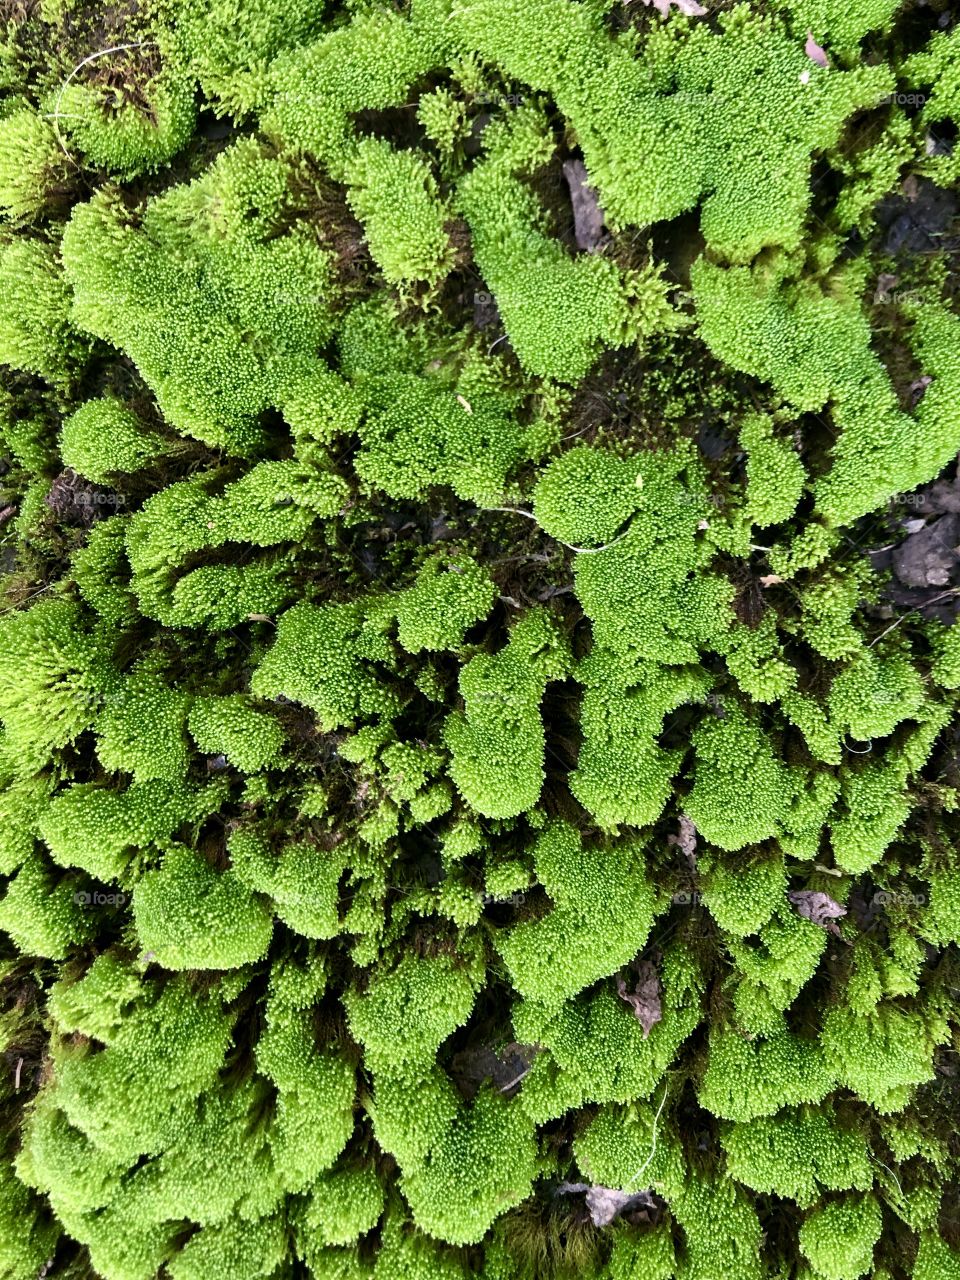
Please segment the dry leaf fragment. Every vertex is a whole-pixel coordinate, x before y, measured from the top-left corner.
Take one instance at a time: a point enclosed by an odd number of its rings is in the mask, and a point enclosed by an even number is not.
[[[457,394],[456,399],[466,411],[471,414],[473,413],[472,407],[466,398],[462,394]]]
[[[825,51],[814,39],[812,32],[808,31],[805,47],[805,53],[812,61],[822,68],[827,69],[830,65],[829,58]]]
[[[618,1189],[581,1183],[565,1183],[558,1188],[558,1194],[578,1194],[585,1193],[586,1204],[594,1226],[601,1227],[608,1225],[624,1212],[636,1209],[657,1209],[657,1203],[651,1191],[645,1190],[638,1192],[626,1192]]]
[[[911,383],[909,389],[912,407],[916,407],[925,394],[928,387],[932,384],[933,380],[932,375],[924,375]],[[2,519],[2,513],[0,513],[0,519]]]
[[[659,974],[651,961],[642,961],[639,966],[636,984],[633,990],[629,990],[626,983],[622,978],[618,978],[617,989],[619,997],[632,1008],[637,1019],[643,1028],[644,1040],[648,1037],[653,1026],[662,1019]]]
[[[584,162],[578,158],[563,163],[563,173],[569,189],[574,218],[574,229],[577,246],[582,250],[591,251],[597,248],[604,238],[604,214],[600,206],[598,196],[594,188],[590,186],[587,172]]]
[[[703,16],[709,11],[694,0],[641,0],[645,5],[654,7],[663,17],[669,17],[671,4],[675,5],[680,13],[686,16]]]
[[[824,892],[812,890],[801,890],[788,893],[788,898],[800,915],[837,936],[841,933],[834,920],[847,915],[847,910]]]
[[[782,576],[775,574],[767,574],[769,575],[764,575],[759,578],[760,586],[767,587],[780,584],[785,581]]]
[[[696,852],[697,844],[697,830],[691,819],[682,813],[679,819],[679,834],[668,836],[668,844],[676,846],[684,856],[691,871],[695,871],[697,866]]]

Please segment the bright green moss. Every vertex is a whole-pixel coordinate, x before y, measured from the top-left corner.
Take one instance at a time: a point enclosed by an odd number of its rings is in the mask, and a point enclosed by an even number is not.
[[[147,669],[130,674],[107,696],[97,718],[97,753],[102,764],[109,770],[132,775],[137,782],[159,779],[172,783],[182,781],[188,765],[188,746],[185,733],[186,720],[190,702],[189,696],[168,687],[162,679]]]
[[[87,479],[106,484],[112,475],[135,473],[158,455],[164,446],[160,437],[144,428],[131,410],[115,398],[89,401],[66,420],[61,431],[60,452],[65,463]]]
[[[831,1112],[799,1108],[727,1127],[723,1141],[730,1176],[757,1191],[771,1193],[811,1207],[823,1189],[834,1191],[853,1189],[869,1191],[874,1181],[864,1138],[853,1130],[841,1128]]]
[[[383,1212],[384,1200],[382,1187],[372,1170],[344,1170],[323,1175],[311,1189],[303,1220],[305,1231],[326,1245],[347,1245],[375,1227]]]
[[[357,473],[367,485],[400,500],[421,497],[433,484],[449,487],[462,499],[490,507],[502,502],[507,476],[521,456],[521,433],[505,412],[503,404],[493,400],[474,402],[432,383],[427,378],[398,374],[373,381],[366,390],[367,413],[359,428],[363,448],[356,460]]]
[[[513,1023],[518,1035],[550,1052],[538,1055],[529,1074],[524,1079],[521,1097],[524,1108],[536,1119],[555,1118],[555,1113],[544,1117],[543,1111],[552,1104],[562,1115],[564,1090],[569,1088],[574,1097],[571,1107],[583,1101],[627,1103],[652,1094],[700,1019],[698,976],[683,972],[682,955],[676,947],[665,956],[661,1016],[647,1035],[631,1009],[618,995],[615,981],[606,981],[598,993],[567,1002],[558,1013],[528,1001],[514,1007]]]
[[[819,410],[830,400],[834,420],[840,432],[832,452],[833,467],[816,485],[818,508],[829,524],[844,524],[878,507],[896,492],[908,492],[937,474],[958,441],[956,418],[947,397],[958,373],[954,354],[957,317],[933,302],[916,308],[908,343],[923,366],[939,374],[940,393],[930,402],[921,401],[913,416],[901,412],[892,386],[879,358],[870,347],[870,328],[844,280],[837,280],[833,292],[811,284],[784,283],[788,259],[763,270],[744,267],[724,269],[702,260],[695,264],[693,280],[701,332],[714,353],[737,368],[768,381],[799,410]]]
[[[251,4],[246,0],[192,0],[178,10],[177,35],[185,57],[205,96],[219,114],[242,116],[263,107],[269,99],[271,90],[270,63],[278,53],[308,41],[319,29],[325,5]]]
[[[278,1217],[250,1222],[243,1219],[230,1220],[223,1224],[203,1228],[190,1239],[169,1268],[172,1280],[259,1280],[270,1275],[286,1256],[286,1231],[282,1219]]]
[[[471,1244],[481,1239],[495,1218],[527,1197],[537,1168],[533,1126],[516,1103],[506,1102],[494,1093],[484,1092],[431,1149],[429,1160],[405,1173],[401,1183],[418,1225],[427,1233],[457,1244]]]
[[[829,1011],[824,1021],[822,1042],[829,1067],[843,1086],[852,1090],[881,1113],[889,1113],[902,1108],[913,1087],[933,1078],[932,1058],[934,1047],[944,1035],[943,1026],[938,1019],[926,1020],[886,1002],[868,1016],[841,1005]]]
[[[733,1029],[712,1033],[707,1067],[699,1092],[701,1104],[721,1118],[747,1122],[761,1116],[772,1116],[784,1106],[821,1102],[833,1085],[833,1078],[818,1043],[792,1034],[782,1027],[763,1040],[748,1041]]]
[[[816,972],[827,945],[827,930],[806,919],[784,901],[781,895],[772,917],[757,930],[757,939],[729,940],[727,947],[738,968],[738,980],[734,996],[734,1005],[739,1022],[750,1034],[769,1034],[776,1031],[784,1014]],[[764,914],[771,907],[769,898],[763,908]]]
[[[435,179],[422,159],[411,151],[397,151],[381,139],[368,138],[361,141],[346,164],[344,173],[352,209],[364,225],[370,251],[388,283],[398,285],[420,281],[433,286],[449,271],[452,261],[452,250],[445,227],[451,214],[440,199]],[[399,223],[394,214],[398,207],[405,209],[403,221]]]
[[[47,0],[9,7],[0,24],[0,365],[0,577],[0,1052],[0,1273],[175,1280],[718,1280],[950,1280],[957,1267],[943,1239],[960,1165],[950,1139],[950,1044],[957,1039],[951,949],[960,935],[953,725],[960,679],[949,564],[924,586],[903,579],[903,541],[950,532],[960,431],[960,340],[950,282],[958,43],[938,5],[900,13],[892,0],[741,0],[698,15],[598,0],[263,0],[167,0],[147,13]],[[618,1193],[658,1196],[594,1225]]]
[[[803,31],[809,29],[819,41],[827,40],[837,50],[851,50],[869,33],[888,26],[897,9],[896,0],[867,0],[854,11],[837,0],[789,0],[786,6],[796,30]]]
[[[245,773],[254,773],[275,763],[284,743],[283,729],[269,713],[256,709],[245,696],[237,694],[220,698],[204,697],[195,699],[190,708],[188,721],[189,731],[201,752],[216,756],[222,754]]]
[[[803,1253],[828,1280],[857,1280],[870,1271],[874,1246],[880,1235],[882,1222],[879,1204],[871,1195],[831,1202],[813,1211],[800,1228],[799,1241]]]
[[[11,1277],[27,1276],[38,1272],[54,1253],[59,1233],[58,1228],[39,1208],[37,1201],[16,1177],[9,1165],[3,1164],[0,1168],[0,1264]]]
[[[697,661],[700,649],[719,640],[730,627],[731,584],[705,571],[714,550],[699,538],[699,524],[710,513],[706,493],[697,483],[697,467],[686,450],[669,453],[651,453],[635,459],[643,487],[634,480],[633,488],[642,504],[625,532],[606,548],[588,550],[577,556],[574,568],[576,594],[591,621],[595,643],[614,651],[671,665]]]
[[[708,1280],[719,1265],[725,1274],[741,1275],[746,1280],[762,1280],[763,1266],[760,1255],[762,1232],[756,1213],[743,1191],[725,1179],[714,1182],[703,1179],[692,1183],[670,1201],[671,1206],[685,1233],[688,1253],[688,1273],[692,1280]]]
[[[288,845],[277,858],[264,840],[253,831],[238,831],[229,839],[229,849],[232,870],[248,889],[271,896],[277,916],[297,933],[309,938],[332,938],[340,932],[339,911],[339,881],[345,868],[345,856],[339,851],[326,852],[308,843]]]
[[[545,778],[544,763],[545,738],[539,708],[547,684],[566,675],[568,658],[563,638],[549,613],[543,608],[528,611],[511,631],[507,646],[496,655],[477,655],[461,672],[460,689],[466,706],[463,713],[455,712],[445,725],[444,737],[452,753],[450,773],[459,791],[475,811],[491,818],[513,817],[536,804]]]
[[[544,219],[536,199],[516,173],[535,170],[550,159],[553,150],[538,112],[523,107],[513,120],[493,123],[483,137],[490,155],[459,184],[459,207],[470,225],[473,248],[482,275],[494,295],[512,344],[525,371],[566,382],[582,379],[602,349],[639,342],[660,330],[671,330],[678,322],[667,299],[668,285],[654,268],[623,277],[611,260],[597,255],[568,256],[557,241],[544,233]]]
[[[763,527],[781,523],[792,515],[802,494],[806,478],[802,462],[790,444],[774,432],[770,420],[757,413],[745,419],[739,429],[740,439],[748,454],[746,519],[752,524]]]
[[[728,703],[721,716],[705,719],[697,729],[694,739],[697,756],[693,788],[686,801],[686,809],[698,829],[721,848],[735,850],[773,835],[784,815],[788,798],[786,769],[774,752],[774,745],[759,724],[751,721],[741,708]]]
[[[714,866],[712,857],[702,861],[704,900],[720,927],[727,932],[743,937],[758,932],[782,902],[786,893],[786,874],[782,860],[778,857],[733,863],[719,862]]]
[[[958,42],[955,31],[937,31],[931,38],[926,47],[908,59],[904,65],[904,74],[912,78],[912,82],[930,87],[932,91],[926,99],[920,114],[920,122],[933,136],[938,136],[947,122],[955,118],[960,90],[956,58]],[[957,180],[957,158],[951,149],[937,150],[925,163],[937,183],[947,186]]]
[[[88,783],[76,783],[59,792],[53,799],[39,824],[39,830],[55,861],[64,866],[82,868],[98,879],[112,881],[122,875],[134,850],[165,842],[185,822],[198,820],[215,810],[223,800],[223,788],[215,783],[199,789],[169,783],[161,779],[149,779],[115,791]]]
[[[76,371],[84,355],[84,343],[71,323],[69,290],[60,271],[56,246],[47,240],[22,238],[11,241],[0,249],[0,363],[36,374],[54,384],[66,383]]]
[[[134,920],[143,952],[167,969],[231,969],[260,958],[266,951],[272,933],[272,916],[253,898],[233,870],[218,872],[189,849],[173,848],[166,856],[160,870],[148,872],[138,884],[134,900]]]
[[[408,956],[395,971],[376,980],[364,996],[348,994],[345,999],[353,1033],[364,1045],[373,1062],[386,1064],[429,1063],[441,1043],[468,1018],[476,994],[468,970],[446,957],[420,961]]]
[[[72,946],[86,942],[94,934],[95,924],[78,899],[77,882],[68,878],[58,877],[39,854],[31,854],[8,884],[6,894],[0,902],[0,928],[8,934],[23,954],[58,959],[66,958]]]
[[[128,586],[130,573],[125,554],[126,518],[121,514],[97,522],[90,531],[85,544],[74,553],[71,559],[71,573],[81,597],[107,624],[118,625],[130,619],[135,613],[135,600]]]
[[[543,919],[521,923],[498,937],[497,944],[515,987],[526,999],[553,1006],[625,964],[644,944],[652,922],[653,894],[642,873],[642,849],[629,841],[611,849],[583,848],[575,829],[560,823],[547,827],[534,846],[536,874],[555,906]]]
[[[748,261],[766,245],[797,246],[810,196],[807,185],[812,153],[835,142],[845,117],[894,87],[887,71],[879,67],[826,75],[806,59],[802,47],[774,21],[750,14],[745,4],[725,18],[719,39],[706,24],[696,24],[678,38],[651,38],[656,53],[647,64],[632,60],[628,46],[610,41],[600,26],[598,14],[572,9],[561,0],[543,0],[533,5],[474,0],[456,11],[465,41],[512,74],[550,93],[573,122],[605,210],[615,225],[646,224],[675,217],[704,199],[702,223],[710,247],[737,261]],[[757,89],[746,98],[736,89],[748,80]]]
[[[445,558],[435,556],[426,561],[418,574],[415,584],[389,603],[396,612],[399,644],[409,653],[455,649],[461,644],[464,631],[487,615],[495,599],[496,589],[486,572],[472,559],[460,556]]]
[[[926,1231],[921,1233],[920,1244],[914,1271],[915,1280],[952,1280],[960,1274],[960,1256],[945,1243],[936,1232]]]
[[[667,718],[679,705],[706,694],[710,682],[692,668],[671,668],[629,659],[598,647],[574,669],[575,678],[585,686],[580,710],[583,738],[576,769],[570,778],[571,791],[603,829],[614,830],[620,825],[644,826],[657,820],[671,792],[672,780],[680,761],[680,752],[662,750],[656,742]]]
[[[12,220],[28,220],[44,213],[49,206],[53,185],[62,180],[65,158],[58,144],[52,124],[28,107],[24,106],[5,115],[0,121],[0,209]]]
[[[167,66],[157,75],[138,86],[143,102],[126,101],[108,86],[86,83],[80,77],[66,84],[50,99],[50,110],[61,132],[89,163],[128,179],[146,171],[154,170],[167,161],[189,140],[196,122],[193,85],[177,68]],[[135,48],[129,76],[140,78],[143,74],[136,65],[137,53]]]
[[[64,600],[45,600],[24,611],[8,614],[0,626],[0,713],[17,768],[29,773],[43,766],[53,751],[65,747],[92,723],[110,672],[105,653],[86,626],[80,608]]]
[[[534,497],[534,513],[538,521],[550,536],[569,543],[590,545],[611,542],[642,502],[643,459],[625,460],[605,451],[578,446],[563,454],[546,468],[538,482]]]
[[[388,715],[399,709],[398,697],[370,666],[375,660],[390,661],[390,648],[381,635],[365,631],[361,610],[353,604],[318,606],[302,603],[287,611],[280,620],[275,644],[258,667],[251,681],[251,691],[264,699],[283,696],[311,707],[327,730],[351,723],[357,718],[380,714]]]
[[[148,993],[148,1000],[127,1019],[108,1047],[65,1041],[57,1045],[54,1057],[55,1079],[50,1098],[64,1112],[71,1125],[113,1161],[129,1165],[142,1154],[160,1152],[189,1123],[198,1095],[212,1085],[223,1063],[231,1025],[215,999],[197,999],[183,980],[174,979],[158,993],[155,986]],[[121,1115],[109,1103],[114,1097],[128,1097],[133,1105]]]
[[[72,316],[80,327],[128,353],[155,394],[162,413],[180,432],[246,454],[264,442],[260,416],[278,399],[284,379],[284,361],[313,354],[316,346],[329,339],[332,324],[324,301],[330,292],[328,255],[297,228],[266,240],[273,226],[253,223],[257,234],[223,238],[223,229],[197,218],[197,205],[211,199],[217,207],[223,185],[234,185],[233,217],[243,225],[245,212],[258,210],[259,193],[252,182],[237,193],[235,170],[240,163],[258,175],[259,153],[247,147],[235,158],[231,151],[193,188],[177,188],[151,202],[141,230],[115,201],[101,195],[76,209],[64,235],[63,252],[67,278],[74,291]],[[262,337],[253,345],[242,336],[254,328]]]
[[[335,160],[347,134],[349,114],[362,109],[381,109],[403,102],[409,85],[428,71],[445,44],[437,31],[407,21],[391,10],[376,10],[291,52],[279,55],[271,67],[271,83],[275,95],[261,121],[268,134],[276,134],[297,148],[311,151],[325,160]]]

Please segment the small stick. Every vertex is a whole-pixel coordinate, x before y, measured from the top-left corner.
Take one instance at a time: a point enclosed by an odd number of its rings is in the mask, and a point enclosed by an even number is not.
[[[64,92],[75,75],[86,65],[100,57],[116,52],[139,48],[156,43],[153,41],[147,40],[118,45],[107,48],[101,49],[89,55],[76,65],[63,82],[60,88],[53,113],[48,113],[47,118],[51,119],[58,142],[69,162],[77,168],[81,167],[68,150],[60,131],[58,122],[60,118],[67,118],[66,114],[62,116],[59,109]]]

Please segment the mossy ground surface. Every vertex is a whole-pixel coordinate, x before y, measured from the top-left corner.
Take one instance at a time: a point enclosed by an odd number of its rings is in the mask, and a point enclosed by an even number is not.
[[[957,1280],[960,1275],[960,729],[960,315],[958,311],[960,27],[946,0],[706,0],[121,0],[7,0],[0,11],[0,1280]]]

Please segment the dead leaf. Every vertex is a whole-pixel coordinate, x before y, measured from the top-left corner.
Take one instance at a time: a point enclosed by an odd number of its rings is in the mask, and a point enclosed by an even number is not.
[[[529,1071],[538,1051],[537,1047],[511,1043],[497,1049],[485,1044],[463,1049],[453,1056],[450,1066],[451,1075],[458,1090],[467,1101],[472,1101],[485,1081],[490,1081],[502,1094],[508,1094],[520,1084]]]
[[[695,871],[697,866],[696,852],[697,844],[697,831],[692,821],[685,815],[681,814],[679,818],[679,834],[668,836],[668,844],[678,847],[685,858],[691,871]]]
[[[920,193],[920,187],[919,180],[916,174],[909,174],[902,184],[901,189],[903,197],[907,200],[912,202],[917,200]]]
[[[941,588],[952,585],[960,575],[960,560],[955,549],[960,539],[960,514],[947,514],[928,524],[921,518],[916,526],[912,520],[904,521],[903,527],[909,536],[892,552],[893,571],[899,582],[910,588]]]
[[[655,1210],[659,1207],[652,1191],[626,1192],[618,1189],[591,1185],[584,1183],[562,1183],[558,1189],[559,1194],[585,1194],[586,1203],[593,1225],[597,1227],[607,1226],[623,1213],[639,1209]]]
[[[760,586],[767,587],[780,584],[785,581],[782,576],[775,574],[767,574],[769,575],[764,575],[759,578]]]
[[[644,1040],[648,1037],[653,1026],[661,1020],[662,1016],[659,975],[652,961],[642,961],[638,968],[637,980],[633,990],[629,990],[626,983],[622,978],[618,978],[617,989],[619,997],[632,1008],[635,1015],[643,1028]]]
[[[796,907],[798,914],[839,937],[840,931],[834,920],[847,915],[847,910],[824,892],[812,890],[801,890],[788,893],[788,899]]]
[[[456,399],[469,414],[473,413],[472,407],[466,398],[462,394],[457,394]]]
[[[916,407],[922,399],[928,387],[932,384],[933,380],[932,375],[924,375],[912,382],[909,388],[912,407]]]
[[[669,17],[671,4],[675,5],[680,13],[686,16],[702,16],[707,14],[708,10],[694,0],[641,0],[645,5],[654,7],[664,18]]]
[[[589,185],[588,175],[584,162],[578,158],[563,163],[563,173],[568,185],[573,212],[575,237],[578,248],[588,251],[596,249],[604,238],[604,215],[595,189]]]
[[[822,68],[826,69],[830,66],[830,62],[825,50],[815,41],[812,32],[808,31],[805,47],[805,53],[813,62]]]

